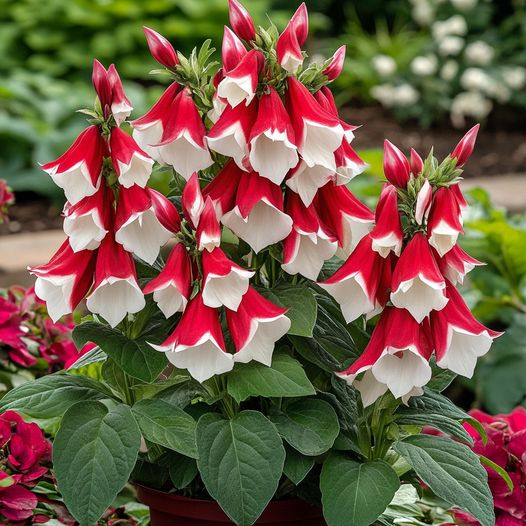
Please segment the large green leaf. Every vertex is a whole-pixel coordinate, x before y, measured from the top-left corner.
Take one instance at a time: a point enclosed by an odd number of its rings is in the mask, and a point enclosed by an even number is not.
[[[175,488],[181,490],[190,484],[198,473],[198,470],[196,460],[176,453],[171,453],[168,459],[170,463],[169,470],[170,478]]]
[[[96,344],[109,356],[128,374],[133,377],[146,382],[153,382],[166,366],[167,362],[164,354],[153,349],[148,343],[160,343],[154,339],[146,341],[142,339],[130,340],[117,330],[95,322],[88,321],[76,327],[73,332],[73,339],[79,348],[89,341]]]
[[[272,423],[260,413],[255,411],[243,411],[229,420],[217,414],[206,414],[201,417],[197,425],[198,467],[207,490],[232,520],[239,526],[249,526],[255,522],[275,493],[284,466],[285,452],[281,439]]]
[[[286,315],[291,321],[291,325],[288,334],[308,337],[312,337],[317,314],[317,305],[315,297],[311,290],[303,286],[281,285],[270,290],[266,288],[260,292],[273,302],[281,306],[289,309]]]
[[[119,492],[126,484],[136,461],[141,439],[141,434],[129,407],[125,405],[119,405],[109,409],[102,403],[95,401],[88,401],[71,406],[64,416],[61,427],[54,441],[53,450],[53,464],[59,490],[69,511],[73,514],[82,526],[92,526],[112,503]]]
[[[273,397],[301,397],[315,394],[315,390],[305,373],[302,366],[296,359],[285,353],[274,353],[271,367],[255,362],[236,365],[235,369],[228,375],[228,392],[236,401],[240,402],[252,396]]]
[[[178,407],[158,399],[148,399],[137,402],[132,408],[133,415],[134,415],[145,439],[173,450],[190,457],[197,458],[196,439],[195,435],[196,429],[196,423],[193,418]]]
[[[477,455],[468,447],[447,438],[428,435],[414,435],[396,443],[394,447],[398,453],[407,460],[424,483],[438,496],[453,506],[457,506],[472,515],[484,526],[493,526],[495,521],[492,496],[487,483],[487,473],[481,465]]]
[[[360,463],[337,454],[332,454],[323,464],[320,480],[324,516],[329,526],[351,525],[356,526],[369,526],[383,513],[393,498],[400,485],[398,477],[390,465],[381,460]]]
[[[298,485],[307,475],[313,467],[315,463],[314,457],[307,456],[303,455],[293,448],[285,444],[286,455],[283,472],[286,477],[296,485]]]
[[[338,419],[336,413],[330,404],[324,401],[311,398],[296,401],[286,406],[284,410],[271,412],[270,417],[276,426],[280,435],[293,447],[304,455],[315,456],[324,453],[330,449],[338,435],[340,430]]]
[[[46,418],[61,417],[68,408],[78,402],[107,399],[113,397],[100,383],[84,376],[59,373],[51,375],[23,384],[8,392],[0,402],[0,412],[8,410],[14,410],[35,418]]]

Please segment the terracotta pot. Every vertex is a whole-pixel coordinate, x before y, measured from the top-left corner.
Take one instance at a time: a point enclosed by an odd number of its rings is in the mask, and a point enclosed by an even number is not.
[[[150,507],[151,519],[151,526],[223,526],[233,523],[221,509],[215,501],[195,499],[167,493],[137,484],[138,499],[144,504]],[[289,526],[326,526],[321,509],[308,504],[303,501],[295,499],[296,500],[287,500],[271,501],[268,506],[255,524],[260,525]]]

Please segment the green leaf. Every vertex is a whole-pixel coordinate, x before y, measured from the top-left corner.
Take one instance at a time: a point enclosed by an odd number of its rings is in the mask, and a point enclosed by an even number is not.
[[[186,488],[194,479],[198,472],[196,460],[179,454],[171,454],[169,458],[170,464],[169,470],[170,478],[175,488],[179,490]]]
[[[283,472],[286,477],[296,485],[298,485],[307,475],[313,467],[315,462],[314,457],[311,457],[303,455],[293,448],[285,444],[286,455]]]
[[[197,426],[198,466],[203,482],[210,495],[214,498],[229,517],[239,526],[251,526],[263,511],[275,493],[283,470],[285,451],[280,438],[274,426],[261,413],[254,411],[242,411],[229,421],[218,414],[206,414],[201,417]]]
[[[271,413],[270,418],[277,428],[280,435],[293,447],[301,453],[308,456],[316,456],[324,453],[330,449],[339,433],[339,423],[336,413],[330,404],[324,401],[311,398],[296,401],[286,406],[284,410]]]
[[[137,402],[132,408],[133,415],[134,415],[145,439],[173,450],[190,457],[197,458],[196,439],[195,435],[196,429],[196,423],[192,417],[179,408],[164,401],[155,399],[149,399]]]
[[[206,390],[200,383],[190,378],[189,380],[166,388],[160,391],[153,396],[153,399],[162,400],[174,406],[185,408],[196,398],[207,394]]]
[[[100,383],[85,376],[57,373],[52,375],[45,376],[34,381],[23,384],[7,393],[0,402],[0,412],[11,410],[18,411],[28,416],[36,418],[48,418],[61,417],[67,409],[78,402],[108,399],[113,397]]]
[[[509,489],[511,493],[514,488],[514,484],[512,480],[507,471],[497,464],[488,458],[482,455],[479,455],[480,462],[494,470],[505,482]]]
[[[61,427],[54,441],[53,448],[53,464],[58,483],[58,488],[68,509],[79,522],[81,526],[92,526],[112,503],[119,492],[125,485],[135,464],[141,440],[141,434],[129,407],[122,404],[110,409],[98,401],[88,401],[71,406],[64,416]]]
[[[337,454],[332,454],[323,464],[320,480],[324,516],[329,526],[340,526],[346,524],[354,526],[369,526],[383,513],[393,498],[400,485],[398,477],[389,464],[382,460],[360,463]]]
[[[457,421],[439,414],[422,414],[412,414],[406,415],[402,414],[395,419],[399,425],[414,425],[422,427],[426,426],[430,426],[472,446],[473,444],[473,440],[461,424]]]
[[[167,362],[164,353],[156,351],[143,339],[130,340],[117,330],[95,322],[88,321],[76,327],[73,332],[73,338],[77,347],[81,347],[88,342],[92,342],[96,344],[122,368],[129,375],[145,382],[153,382],[166,366]],[[150,343],[160,343],[153,338]]]
[[[315,394],[315,390],[305,373],[301,364],[296,359],[285,353],[275,353],[270,367],[253,361],[247,364],[238,364],[228,376],[227,391],[238,403],[252,396],[271,397],[301,397]]]
[[[414,435],[394,444],[395,450],[407,460],[424,483],[438,496],[453,506],[457,506],[475,517],[484,526],[493,526],[495,521],[492,496],[487,483],[487,475],[476,454],[472,452],[470,448],[447,438],[427,435]]]
[[[317,314],[317,304],[314,295],[310,289],[302,286],[281,285],[270,290],[266,289],[259,291],[270,300],[278,305],[289,309],[286,315],[291,321],[291,325],[288,334],[308,337],[312,337]]]
[[[97,363],[103,362],[107,359],[107,355],[97,346],[92,349],[82,356],[77,359],[67,370],[77,370],[90,365]]]

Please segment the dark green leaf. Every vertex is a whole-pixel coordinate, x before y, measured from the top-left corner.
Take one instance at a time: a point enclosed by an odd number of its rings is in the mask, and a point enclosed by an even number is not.
[[[98,363],[103,362],[107,359],[107,355],[97,346],[92,349],[82,356],[77,359],[67,370],[77,370],[90,365],[94,363]]]
[[[196,460],[179,454],[171,454],[169,458],[170,464],[169,470],[170,478],[175,488],[179,490],[186,488],[194,479],[198,472]]]
[[[315,462],[314,457],[304,456],[295,449],[285,444],[286,455],[283,472],[286,477],[296,485],[298,485],[307,475],[313,467]]]

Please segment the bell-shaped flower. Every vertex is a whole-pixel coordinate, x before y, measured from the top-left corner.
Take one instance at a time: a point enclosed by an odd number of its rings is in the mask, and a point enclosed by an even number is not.
[[[470,129],[459,142],[452,153],[450,157],[457,159],[457,166],[462,167],[469,159],[473,151],[477,137],[478,132],[481,124],[477,124]]]
[[[221,229],[211,197],[207,197],[204,206],[203,210],[200,216],[197,228],[196,235],[197,246],[200,251],[206,250],[209,252],[220,246],[221,238]]]
[[[85,197],[92,195],[97,191],[101,183],[101,174],[103,159],[106,152],[106,144],[97,126],[93,125],[82,132],[66,152],[56,160],[42,165],[42,169],[50,175],[56,185],[63,189],[68,202],[73,205]]]
[[[406,157],[396,146],[386,139],[384,142],[384,158],[383,163],[384,175],[390,183],[399,188],[406,188],[410,177],[410,166]]]
[[[252,168],[260,175],[269,179],[276,184],[281,184],[288,171],[298,163],[298,156],[294,133],[291,122],[279,95],[273,87],[268,87],[268,93],[264,93],[260,98],[257,119],[252,129],[250,137],[250,153],[249,158]]]
[[[218,84],[217,91],[218,96],[225,99],[230,106],[234,107],[243,102],[248,106],[255,96],[261,70],[264,63],[264,57],[260,51],[252,49],[243,57],[235,68],[229,71],[225,71],[223,80]]]
[[[148,46],[152,55],[157,62],[169,69],[175,68],[179,63],[176,51],[166,38],[152,29],[147,27],[143,27],[144,32],[146,37]]]
[[[153,293],[153,299],[167,319],[177,312],[183,312],[190,297],[192,276],[190,259],[187,251],[183,244],[178,243],[174,247],[167,260],[160,274],[149,282],[144,288],[144,294],[148,294]]]
[[[128,188],[136,184],[141,187],[145,187],[151,174],[154,161],[142,150],[131,136],[119,128],[113,128],[111,132],[110,141],[110,149],[113,168],[118,176],[120,185]]]
[[[93,195],[85,198],[74,205],[66,204],[63,214],[64,218],[63,228],[68,237],[71,248],[75,253],[84,250],[92,250],[96,249],[109,230],[110,219],[113,208],[113,203],[112,194],[105,185],[101,185],[98,191]]]
[[[410,169],[411,173],[415,178],[419,176],[422,172],[424,163],[421,157],[415,149],[411,148],[410,153]]]
[[[389,307],[384,310],[367,346],[361,356],[354,362],[350,368],[339,375],[347,381],[350,385],[354,385],[361,393],[363,405],[368,406],[372,404],[389,389],[395,398],[401,398],[405,403],[409,397],[422,394],[422,388],[431,380],[432,372],[429,360],[432,350],[421,327],[405,309],[398,309]],[[356,378],[363,373],[361,378]]]
[[[249,244],[256,253],[268,246],[283,240],[292,230],[292,220],[283,210],[283,195],[280,187],[253,172],[246,172],[242,177],[238,186],[234,208],[222,215],[222,223],[235,233],[239,237]]]
[[[320,165],[315,165],[310,168],[304,160],[300,160],[298,164],[294,169],[290,171],[285,184],[293,191],[299,195],[305,206],[310,206],[320,188],[324,187],[327,183],[335,178],[334,172],[332,170]]]
[[[318,193],[314,205],[320,217],[335,235],[338,241],[338,248],[336,255],[345,261],[363,237],[369,233],[374,225],[374,215],[369,208],[362,203],[344,186],[336,186],[333,182],[329,182],[326,186],[322,187]]]
[[[111,106],[110,108],[117,126],[120,126],[130,115],[133,109],[131,103],[125,94],[121,79],[114,65],[112,63],[109,67],[107,72],[112,92]]]
[[[463,284],[465,275],[475,268],[475,266],[481,266],[485,264],[473,258],[457,245],[455,245],[452,249],[445,254],[442,258],[438,259],[439,268],[444,277],[451,281],[454,285],[458,283]]]
[[[222,63],[224,71],[226,72],[230,71],[236,67],[244,56],[248,53],[244,45],[241,41],[231,29],[225,26],[222,44]]]
[[[450,370],[455,373],[469,378],[473,376],[474,371],[478,358],[486,354],[489,350],[494,339],[502,334],[487,328],[475,319],[459,293],[453,285],[449,283],[446,290],[449,301],[445,308],[440,311],[432,313],[430,318],[431,324],[431,333],[433,340],[438,367]]]
[[[256,34],[254,23],[246,8],[237,0],[229,0],[229,20],[234,32],[241,38],[247,41],[255,40]]]
[[[373,312],[377,307],[377,295],[385,261],[376,251],[372,250],[372,239],[366,235],[358,244],[345,263],[330,278],[318,284],[329,292],[340,305],[345,320],[349,323],[361,316]]]
[[[298,151],[308,166],[321,165],[335,172],[336,166],[334,152],[341,144],[344,135],[344,131],[339,119],[324,109],[302,83],[294,77],[287,78],[288,85],[287,98],[287,109],[292,121]]]
[[[172,109],[173,102],[181,88],[180,84],[173,82],[166,90],[154,106],[143,116],[131,122],[133,129],[133,137],[140,148],[158,162],[161,162],[161,158],[158,144],[161,140],[168,123],[174,117]]]
[[[185,216],[195,230],[199,222],[199,219],[204,208],[204,200],[200,185],[199,179],[197,173],[194,173],[186,183],[183,189],[181,199],[182,208]]]
[[[387,257],[391,251],[397,256],[401,254],[403,239],[403,232],[398,207],[398,201],[397,190],[392,184],[386,184],[383,189],[375,213],[376,223],[374,228],[371,233],[372,243],[372,248],[376,251],[383,257]]]
[[[438,254],[442,257],[456,245],[459,234],[463,233],[461,211],[455,194],[447,188],[442,187],[435,192],[427,225],[430,245],[437,250]]]
[[[57,321],[61,316],[71,313],[78,305],[89,291],[93,282],[93,274],[95,267],[95,258],[96,252],[87,250],[74,252],[67,239],[52,257],[49,262],[38,267],[28,267],[29,272],[36,276],[35,291],[36,295],[46,303],[48,312],[53,321]]]
[[[232,311],[237,311],[243,295],[247,292],[250,279],[255,273],[237,265],[229,259],[220,248],[215,248],[212,252],[204,251],[202,255],[203,275],[203,283],[202,296],[204,304],[210,307],[217,308],[223,305]]]
[[[417,233],[405,247],[397,263],[393,273],[391,301],[395,307],[408,310],[418,323],[422,322],[427,315],[434,310],[441,310],[446,306],[448,299],[445,295],[444,290],[446,285],[445,280],[439,269],[426,238],[422,233]]]
[[[107,235],[102,242],[97,253],[95,273],[95,281],[92,292],[88,297],[86,305],[90,312],[101,315],[113,328],[120,323],[128,313],[136,313],[143,309],[145,305],[144,295],[138,284],[132,255],[123,248],[111,235]]]
[[[214,205],[218,219],[221,220],[224,214],[232,210],[235,206],[236,196],[241,180],[245,173],[239,168],[233,160],[228,162],[214,178],[211,182],[207,184],[203,190],[203,196],[210,197]]]
[[[201,292],[190,301],[174,331],[164,342],[159,345],[149,344],[155,349],[165,353],[169,361],[176,367],[182,369],[187,369],[190,375],[200,383],[216,375],[232,370],[234,363],[233,356],[226,351],[219,318],[218,310],[204,305]]]
[[[155,262],[161,248],[174,234],[162,224],[157,216],[149,192],[134,184],[131,188],[121,188],[117,205],[115,227],[115,240],[127,250],[151,265]]]
[[[236,311],[226,309],[226,316],[229,329],[236,351],[234,358],[235,362],[247,363],[254,360],[270,367],[275,343],[289,331],[291,323],[289,318],[284,315],[288,310],[277,306],[265,298],[250,286]]]
[[[159,192],[151,188],[147,187],[145,189],[150,197],[153,209],[157,218],[163,227],[174,234],[180,231],[180,217],[178,211],[171,201]]]
[[[206,131],[204,125],[194,102],[189,88],[183,88],[175,98],[170,109],[171,115],[163,132],[161,140],[158,145],[160,158],[162,162],[171,166],[181,175],[188,180],[194,172],[207,168],[214,163],[204,139]]]
[[[336,173],[335,180],[337,185],[345,185],[358,175],[364,172],[368,168],[368,164],[362,160],[348,142],[345,137],[340,147],[335,151]]]
[[[301,47],[305,42],[308,34],[308,15],[305,3],[302,3],[296,11],[287,25],[285,29],[278,39],[276,46],[276,52],[279,64],[290,73],[295,73],[301,65],[304,59]]]
[[[346,50],[346,46],[344,45],[337,49],[327,65],[322,72],[327,78],[329,82],[336,80],[342,72],[345,60]]]
[[[210,149],[220,154],[233,158],[236,163],[241,169],[246,170],[249,151],[248,143],[251,131],[257,116],[257,99],[247,106],[239,105],[234,108],[230,106],[226,107],[217,121],[208,133],[207,138],[207,142]]]
[[[314,206],[305,207],[297,193],[288,193],[285,212],[293,219],[293,227],[291,232],[283,242],[283,260],[282,269],[289,274],[300,274],[309,279],[316,280],[324,262],[334,256],[338,245],[336,238],[319,217]]]
[[[433,190],[428,180],[426,178],[424,182],[418,192],[416,201],[414,217],[416,222],[421,225],[426,218],[428,217],[432,200]]]

